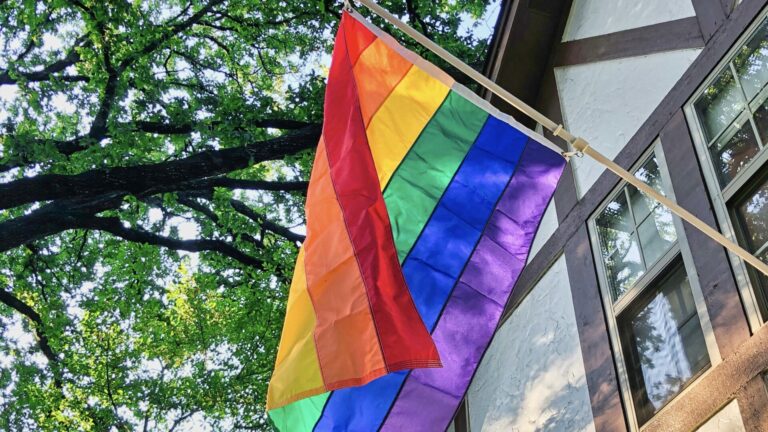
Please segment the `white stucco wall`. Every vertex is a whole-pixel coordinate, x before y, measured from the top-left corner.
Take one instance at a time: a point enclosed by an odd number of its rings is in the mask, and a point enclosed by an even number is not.
[[[567,41],[600,35],[688,17],[696,15],[690,0],[574,0],[571,9],[562,40]]]
[[[548,206],[542,218],[541,224],[532,244],[530,253],[528,258],[528,262],[535,257],[535,256],[541,248],[557,229],[558,223],[554,200],[552,200]]]
[[[567,272],[564,258],[560,257],[497,333],[477,372],[468,392],[469,417],[471,430],[492,432],[555,431],[581,432],[594,431],[594,427]]]
[[[555,70],[558,91],[565,124],[571,132],[588,140],[592,147],[613,159],[659,104],[699,53],[701,49],[688,49],[559,68]],[[602,166],[585,157],[571,159],[580,198],[588,190],[603,171]]]
[[[720,411],[697,430],[697,432],[745,432],[745,428],[742,419],[739,407],[736,400],[733,400]]]

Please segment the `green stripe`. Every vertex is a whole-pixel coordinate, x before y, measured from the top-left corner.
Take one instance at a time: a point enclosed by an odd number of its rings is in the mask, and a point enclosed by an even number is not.
[[[312,431],[321,414],[327,399],[331,393],[327,392],[322,394],[300,400],[276,409],[269,411],[268,414],[274,425],[279,431]]]
[[[384,197],[400,262],[404,260],[424,227],[443,193],[450,182],[488,117],[486,112],[452,90],[441,106],[430,120],[392,177],[384,192]]]
[[[487,113],[454,91],[450,91],[443,103],[427,124],[414,144],[393,175],[384,192],[384,198],[389,215],[399,259],[402,263],[415,242],[441,197],[479,133],[488,117]],[[325,404],[331,392],[300,400],[269,412],[269,417],[280,431],[311,431],[320,417]]]

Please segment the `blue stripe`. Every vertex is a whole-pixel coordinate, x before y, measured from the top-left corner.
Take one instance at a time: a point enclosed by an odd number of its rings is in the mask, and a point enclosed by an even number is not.
[[[465,159],[440,200],[435,210],[403,265],[403,272],[417,308],[428,329],[432,330],[484,227],[504,189],[512,176],[528,137],[508,124],[490,116]],[[407,375],[406,370],[381,377],[363,386],[334,391],[329,398],[324,411],[314,431],[375,431],[381,426]]]

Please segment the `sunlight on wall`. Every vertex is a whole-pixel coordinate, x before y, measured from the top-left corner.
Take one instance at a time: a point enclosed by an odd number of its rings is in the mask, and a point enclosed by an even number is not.
[[[697,432],[744,432],[745,430],[737,401],[733,400],[720,411],[697,430]]]
[[[497,333],[472,383],[468,394],[471,429],[475,431],[532,431],[536,430],[586,432],[594,431],[593,421],[566,267],[565,261],[561,256]]]
[[[571,132],[588,140],[593,147],[611,159],[616,156],[647,119],[689,66],[699,54],[700,49],[688,49],[559,68],[555,69],[557,86],[565,124]],[[603,166],[589,158],[571,158],[571,162],[580,198],[585,194],[604,170]]]

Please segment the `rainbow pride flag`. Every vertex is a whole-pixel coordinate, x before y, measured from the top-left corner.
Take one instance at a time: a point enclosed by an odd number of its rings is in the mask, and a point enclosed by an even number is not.
[[[290,292],[285,323],[267,401],[268,414],[277,428],[284,431],[443,430],[448,426],[491,339],[513,287],[526,262],[532,241],[566,162],[556,146],[500,112],[354,12],[345,12],[338,31],[326,90],[324,127],[312,172],[307,199],[307,238],[298,257]]]

